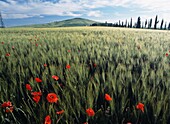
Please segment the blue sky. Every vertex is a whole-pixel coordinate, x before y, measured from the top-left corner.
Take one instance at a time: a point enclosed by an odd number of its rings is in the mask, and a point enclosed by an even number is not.
[[[47,23],[49,22],[58,21],[66,19],[73,18],[77,17],[90,19],[103,22],[108,21],[106,22],[111,22],[113,23],[118,21],[119,20],[124,21],[127,19],[129,22],[131,17],[132,17],[134,22],[138,21],[137,20],[137,17],[140,16],[142,20],[143,21],[144,21],[151,18],[155,19],[155,16],[158,15],[158,18],[160,22],[163,18],[168,24],[170,21],[170,1],[168,0],[0,0],[0,10],[2,14],[5,25],[9,27],[10,26],[24,25],[31,24]]]

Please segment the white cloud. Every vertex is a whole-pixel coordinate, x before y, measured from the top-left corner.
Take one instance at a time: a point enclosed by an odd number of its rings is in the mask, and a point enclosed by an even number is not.
[[[101,17],[102,15],[101,11],[90,11],[87,15],[91,17]]]
[[[17,3],[14,1],[13,1],[9,3],[3,2],[1,0],[0,5],[0,7],[2,11],[3,17],[6,18],[24,18],[36,16],[49,15],[69,16],[73,16],[78,17],[76,16],[80,16],[83,14],[75,14],[75,12],[79,12],[83,11],[83,8],[77,4],[72,2],[64,2],[58,3],[46,2],[42,2],[39,0],[36,1],[30,0],[28,4],[27,3],[21,4]],[[17,14],[16,15],[16,16],[13,15]]]
[[[146,19],[155,18],[155,15],[158,15],[159,19],[163,18],[168,21],[170,21],[170,15],[169,17],[170,7],[170,1],[168,0],[101,0],[59,0],[59,2],[56,2],[56,0],[51,0],[52,2],[48,1],[44,2],[41,1],[43,0],[27,0],[27,2],[22,2],[26,0],[6,0],[7,2],[0,1],[0,8],[3,14],[4,18],[26,18],[36,16],[50,15],[67,16],[71,16],[75,17],[80,16],[84,16],[84,15],[92,17],[97,17],[102,19],[105,15],[105,14],[101,9],[101,8],[108,7],[112,7],[113,9],[113,16],[116,16],[120,18],[120,20],[125,20],[126,18],[128,19],[132,17],[136,19],[139,15],[142,19],[148,18]],[[121,12],[114,10],[114,7],[119,7],[117,6],[124,8],[129,9],[129,13],[121,11]]]
[[[65,15],[69,16],[78,17],[82,15],[83,14],[76,14],[72,12],[67,12],[62,15]]]
[[[169,11],[170,10],[169,5],[170,7],[170,1],[168,0],[133,0],[132,3],[132,4],[137,5],[141,8],[150,9],[148,10],[157,11]]]
[[[12,19],[19,18],[17,19],[26,18],[33,17],[26,14],[9,14],[11,15],[7,14],[3,14],[3,18],[10,18]]]

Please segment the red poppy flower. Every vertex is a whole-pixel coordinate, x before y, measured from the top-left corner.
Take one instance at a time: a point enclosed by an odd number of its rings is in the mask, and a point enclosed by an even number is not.
[[[6,53],[6,56],[10,56],[10,53]]]
[[[5,111],[6,113],[13,112],[14,107],[12,105],[11,107],[7,107]]]
[[[1,104],[1,107],[5,108],[6,107],[11,107],[12,105],[13,104],[9,101],[6,101],[8,102],[3,102],[5,103]]]
[[[1,42],[1,44],[4,44],[4,42]]]
[[[143,113],[144,111],[144,104],[139,102],[136,106],[136,108],[142,111]]]
[[[113,99],[109,96],[111,95],[105,94],[105,100],[110,101]]]
[[[35,102],[38,103],[40,99],[40,96],[36,96],[38,95],[32,97]]]
[[[41,96],[43,94],[40,92],[32,92],[31,95],[36,96]]]
[[[32,88],[30,84],[26,84],[26,89],[30,91],[32,90]]]
[[[30,94],[34,96],[32,97],[35,102],[38,103],[40,99],[40,96],[43,94],[40,92],[33,92]]]
[[[56,80],[60,79],[59,78],[58,76],[53,75],[52,78]]]
[[[48,114],[45,118],[45,123],[43,124],[51,124],[51,119],[49,115]]]
[[[8,102],[3,102],[5,103],[1,104],[1,107],[5,108],[5,111],[6,113],[11,112],[13,111],[14,107],[13,107],[11,102],[10,101],[6,101]]]
[[[44,67],[47,67],[47,64],[44,64]]]
[[[88,124],[88,122],[84,122],[83,124]]]
[[[49,93],[46,98],[48,101],[48,102],[52,103],[56,102],[54,103],[57,103],[58,99],[57,95],[54,93]]]
[[[94,116],[95,114],[94,110],[92,108],[88,108],[87,110],[86,108],[86,112],[88,116]]]
[[[97,63],[96,65],[94,62],[93,67],[97,67]]]
[[[64,110],[62,110],[55,113],[59,115],[64,113]]]
[[[65,66],[67,67],[65,68],[70,69],[71,66],[69,64]]]
[[[127,124],[133,124],[131,122],[127,122]]]
[[[71,52],[71,50],[68,50],[68,52]]]
[[[168,56],[170,54],[167,53],[164,55]]]
[[[39,78],[35,78],[36,82],[39,83],[43,81]]]
[[[35,45],[38,46],[38,44]]]

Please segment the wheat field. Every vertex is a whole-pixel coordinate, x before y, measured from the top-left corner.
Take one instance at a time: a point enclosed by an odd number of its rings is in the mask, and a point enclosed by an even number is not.
[[[91,27],[78,27],[74,28],[50,28],[52,29],[14,28],[0,29],[0,106],[0,123],[3,124],[77,124],[164,124],[170,124],[170,35],[170,31],[137,30],[135,29],[117,28]],[[47,97],[51,93],[55,94],[51,97]]]

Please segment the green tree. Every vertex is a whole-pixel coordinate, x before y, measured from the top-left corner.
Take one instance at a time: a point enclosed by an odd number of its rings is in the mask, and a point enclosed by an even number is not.
[[[130,23],[130,28],[132,28],[132,17]]]
[[[164,30],[168,29],[167,28],[166,25],[167,27],[167,22],[165,22]]]
[[[149,23],[148,28],[151,29],[152,25],[152,18],[151,18]]]
[[[155,20],[154,29],[158,28],[157,27],[158,22],[159,23],[157,15],[156,14]]]
[[[170,23],[169,21],[168,30],[170,30]]]
[[[119,27],[121,27],[121,21],[119,19]]]
[[[147,18],[145,21],[145,29],[147,25]]]
[[[127,20],[126,18],[125,27],[127,27]]]
[[[141,28],[141,18],[139,17],[138,16],[136,28]]]
[[[161,30],[163,27],[164,20],[162,19],[160,27]]]

